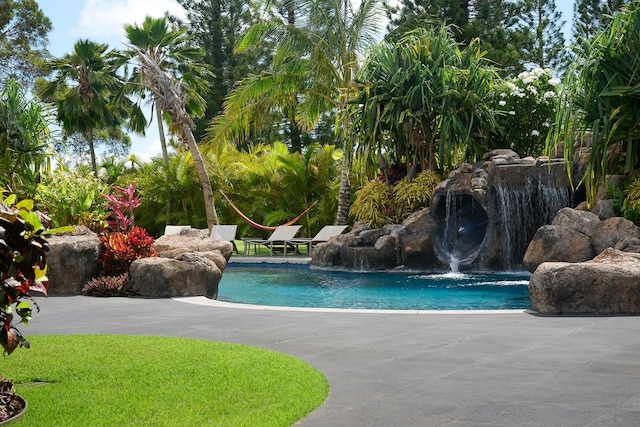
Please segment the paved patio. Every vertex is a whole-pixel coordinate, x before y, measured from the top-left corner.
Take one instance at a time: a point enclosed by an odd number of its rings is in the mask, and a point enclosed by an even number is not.
[[[605,426],[638,426],[640,422],[640,317],[543,317],[523,312],[495,313],[411,313],[393,312],[367,313],[253,309],[213,304],[202,297],[185,299],[99,298],[74,296],[64,297],[36,298],[41,308],[29,325],[21,329],[25,335],[99,333],[190,337],[253,345],[286,353],[305,360],[322,371],[331,385],[330,395],[325,404],[301,422],[302,426]]]

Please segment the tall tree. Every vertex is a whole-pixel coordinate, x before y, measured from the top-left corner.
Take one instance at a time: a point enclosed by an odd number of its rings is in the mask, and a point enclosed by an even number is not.
[[[42,74],[42,67],[48,54],[46,47],[48,42],[47,35],[52,29],[51,21],[44,14],[35,0],[2,0],[0,4],[0,82],[10,78],[22,81],[32,82],[34,78]]]
[[[388,28],[390,32],[386,39],[392,41],[401,38],[403,34],[416,28],[430,26],[437,28],[442,24],[449,25],[454,29],[452,33],[455,39],[462,44],[466,45],[479,38],[486,53],[486,57],[494,62],[503,74],[513,74],[522,70],[524,61],[521,48],[526,39],[523,29],[518,26],[520,3],[506,0],[438,0],[434,1],[422,0],[409,0],[402,2],[402,6],[386,6],[389,20]]]
[[[579,43],[584,40],[587,40],[593,37],[599,32],[605,30],[610,25],[614,15],[621,10],[622,7],[630,1],[622,0],[575,0],[574,5],[573,36],[575,41]]]
[[[95,129],[109,129],[127,125],[132,131],[143,132],[146,121],[140,109],[124,96],[122,79],[117,74],[118,65],[117,56],[107,50],[109,46],[84,39],[76,42],[72,53],[66,55],[49,63],[51,70],[54,74],[52,80],[45,83],[39,89],[43,100],[55,102],[57,109],[57,118],[67,136],[77,132],[83,134],[89,147],[92,168],[97,178],[98,174],[94,136]]]
[[[557,9],[555,0],[525,0],[523,5],[522,18],[522,22],[523,28],[529,32],[531,39],[530,43],[526,50],[529,64],[543,69],[548,68],[553,69],[557,75],[562,74],[568,63],[567,48],[566,50],[563,28],[565,23],[562,19],[562,13]]]
[[[205,113],[202,118],[196,118],[195,136],[198,140],[204,135],[210,119],[221,112],[224,100],[236,83],[251,73],[259,72],[265,62],[261,52],[257,51],[247,52],[241,55],[234,54],[235,45],[249,26],[256,22],[257,2],[253,1],[233,0],[178,0],[178,3],[186,9],[186,21],[183,25],[187,27],[196,45],[204,49],[205,55],[202,61],[211,67],[214,76],[209,81],[209,89],[205,96],[207,106]]]
[[[204,102],[187,82],[191,79],[181,79],[177,76],[173,77],[168,70],[164,70],[147,52],[130,45],[130,49],[136,53],[135,59],[139,65],[142,84],[150,91],[155,98],[160,99],[164,110],[187,145],[198,173],[203,192],[208,228],[220,223],[216,212],[211,182],[205,164],[193,133],[194,122],[189,113],[189,101],[201,106]],[[206,65],[197,62],[183,64],[185,74],[192,73],[196,70],[206,71]],[[204,53],[200,52],[200,59]],[[192,96],[188,97],[188,91]]]
[[[206,92],[207,86],[207,78],[212,76],[207,67],[198,67],[198,62],[202,56],[201,50],[193,45],[193,39],[187,33],[186,29],[171,30],[166,18],[154,18],[146,16],[141,26],[134,24],[128,24],[124,26],[128,42],[132,48],[125,55],[125,59],[131,59],[135,62],[140,62],[139,52],[142,52],[163,71],[176,76],[180,76],[184,81],[183,90],[188,99],[186,107],[193,116],[203,116],[205,108],[205,103],[198,91]],[[167,146],[163,122],[166,108],[164,104],[165,98],[152,91],[148,86],[146,81],[148,77],[143,74],[146,68],[139,66],[130,78],[130,82],[142,90],[151,91],[161,145],[162,155],[166,166],[169,164]]]
[[[259,23],[250,29],[239,46],[240,50],[255,46],[272,45],[274,56],[269,70],[242,83],[230,97],[224,115],[229,113],[237,129],[244,131],[254,123],[252,117],[263,117],[266,112],[279,108],[295,107],[297,120],[310,130],[324,113],[334,111],[336,115],[336,130],[344,142],[343,165],[336,223],[345,224],[348,218],[351,193],[351,162],[353,143],[350,131],[352,118],[348,107],[355,94],[354,78],[359,66],[359,56],[367,46],[372,45],[381,34],[381,4],[379,0],[365,0],[357,3],[346,0],[307,0],[299,1],[287,0],[282,3],[284,10],[296,10],[295,26],[277,16],[273,19]],[[243,90],[250,84],[250,90]]]

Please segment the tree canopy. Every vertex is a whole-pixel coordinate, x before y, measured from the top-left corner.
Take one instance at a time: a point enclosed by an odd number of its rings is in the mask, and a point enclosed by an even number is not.
[[[10,78],[19,81],[33,82],[34,78],[42,74],[42,67],[48,55],[46,48],[48,41],[47,36],[52,28],[51,20],[45,16],[35,0],[3,0],[0,4],[0,81],[5,81]]]

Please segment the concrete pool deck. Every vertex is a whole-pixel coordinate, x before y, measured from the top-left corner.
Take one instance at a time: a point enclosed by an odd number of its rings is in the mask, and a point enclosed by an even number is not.
[[[38,334],[119,334],[187,337],[253,345],[285,353],[303,359],[323,372],[332,388],[325,404],[299,423],[303,426],[466,426],[638,426],[640,416],[640,317],[548,317],[520,311],[504,313],[471,312],[459,313],[424,313],[280,310],[261,308],[248,309],[235,305],[215,306],[196,299],[97,298],[77,296],[36,298],[41,309],[27,327],[20,328],[25,337]]]

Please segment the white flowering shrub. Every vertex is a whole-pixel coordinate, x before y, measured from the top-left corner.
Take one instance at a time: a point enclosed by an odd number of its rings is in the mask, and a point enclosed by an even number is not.
[[[497,118],[498,127],[490,142],[491,148],[511,148],[522,156],[537,156],[541,155],[545,146],[545,139],[550,128],[555,119],[560,80],[554,77],[548,69],[537,68],[530,71],[520,73],[517,77],[500,83],[492,93],[492,100],[493,106],[498,113]]]

